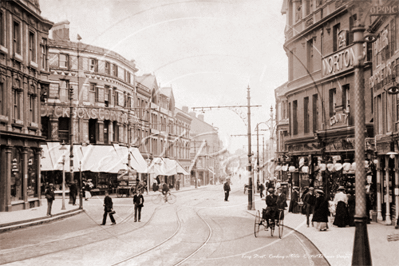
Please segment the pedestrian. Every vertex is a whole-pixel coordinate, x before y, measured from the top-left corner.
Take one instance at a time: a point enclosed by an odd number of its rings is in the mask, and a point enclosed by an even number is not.
[[[301,202],[304,202],[305,197],[309,191],[309,187],[307,185],[306,187],[305,185],[304,190],[301,195]],[[301,210],[300,211],[301,214],[306,215],[306,207],[303,203]]]
[[[326,231],[328,228],[328,216],[330,215],[329,211],[329,207],[327,197],[324,196],[324,192],[320,189],[316,189],[316,194],[317,192],[316,198],[314,216],[313,214],[312,222],[316,222],[317,224],[316,228],[320,230],[321,231]]]
[[[146,191],[147,196],[148,194],[148,188],[147,183],[145,180],[143,183],[143,187],[144,191]]]
[[[270,219],[274,224],[275,215],[276,217],[277,203],[277,196],[274,192],[274,187],[272,187],[268,188],[268,194],[266,197],[265,201],[267,206],[266,205],[265,217],[264,217],[266,220],[268,229],[270,226]]]
[[[260,192],[260,197],[262,200],[263,196],[263,191],[265,188],[264,184],[262,183],[261,182],[259,186]]]
[[[355,196],[352,190],[350,190],[348,196],[348,217],[349,215],[348,222],[349,226],[355,226],[354,218],[355,212]]]
[[[225,202],[226,201],[228,201],[229,195],[230,189],[231,191],[230,186],[230,181],[228,178],[224,184]]]
[[[105,193],[104,204],[103,203],[104,209],[103,220],[101,225],[105,225],[106,224],[106,220],[108,215],[109,214],[112,224],[113,225],[117,224],[116,223],[114,218],[113,215],[115,212],[113,210],[113,204],[112,199],[113,198],[109,197],[109,193],[106,189]]]
[[[74,207],[76,204],[76,199],[78,190],[77,187],[76,182],[77,181],[73,180],[70,185],[69,188],[71,200],[72,201],[71,203]]]
[[[306,211],[307,225],[308,228],[309,226],[309,219],[311,214],[314,215],[315,204],[316,202],[316,197],[314,194],[314,188],[312,187],[310,187],[308,193],[306,193],[306,194],[303,201],[303,207]],[[312,221],[312,226],[314,226],[313,219]]]
[[[159,188],[157,182],[154,182],[152,188],[153,188],[153,192],[159,191],[158,190]]]
[[[344,227],[347,225],[348,221],[348,208],[347,210],[348,198],[346,194],[345,195],[345,190],[344,186],[339,186],[338,191],[335,195],[334,198],[334,205],[336,206],[335,217],[333,225],[335,225],[339,227]]]
[[[141,222],[141,210],[144,205],[143,206],[144,200],[144,198],[141,191],[137,191],[136,189],[136,196],[135,194],[133,198],[134,210],[135,214],[134,215],[135,219],[134,222]]]
[[[85,198],[86,202],[90,197],[91,199],[91,192],[90,192],[94,185],[93,185],[91,181],[93,180],[89,179],[88,180],[85,185]]]
[[[277,201],[276,199],[277,208],[276,217],[279,221],[279,219],[283,220],[284,218],[284,211],[287,206],[287,201],[285,193],[282,191],[282,187],[280,186],[277,190]],[[281,217],[279,217],[279,214],[280,210],[283,210],[281,214]]]
[[[55,198],[54,188],[52,183],[50,183],[46,191],[45,192],[45,196],[47,200],[48,205],[47,208],[47,216],[52,216],[51,212],[52,206],[52,204]]]
[[[290,202],[289,208],[288,212],[297,213],[299,212],[298,207],[299,192],[298,189],[300,189],[296,186],[294,186],[293,189]]]

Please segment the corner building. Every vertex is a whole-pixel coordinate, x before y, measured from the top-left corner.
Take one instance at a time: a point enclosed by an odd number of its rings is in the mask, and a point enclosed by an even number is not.
[[[47,54],[48,34],[53,23],[42,17],[38,0],[22,1],[16,0],[0,1],[0,146],[0,212],[20,210],[40,206],[41,190],[40,166],[41,152],[40,144],[44,139],[41,133],[40,108],[40,103],[43,98],[43,92],[49,87]]]
[[[344,185],[347,190],[354,190],[356,185],[364,186],[365,184],[354,184],[354,177],[353,164],[355,160],[354,151],[355,146],[354,131],[354,56],[352,27],[358,16],[349,12],[350,1],[336,0],[285,0],[281,11],[287,17],[284,48],[288,57],[289,67],[287,89],[279,89],[284,93],[279,95],[278,118],[288,117],[288,127],[286,133],[283,126],[278,136],[284,139],[283,146],[279,151],[280,161],[285,166],[282,171],[288,171],[292,184],[301,187],[308,186],[323,187],[326,193],[335,193],[339,185]],[[366,150],[368,161],[367,171],[375,185],[375,170],[372,166],[372,159],[375,147],[374,142],[373,122],[375,122],[373,111],[372,91],[368,82],[365,82],[365,96]],[[365,62],[364,69],[364,80],[368,80],[371,74],[372,56],[371,44],[364,43]],[[343,170],[343,163],[352,167]],[[325,171],[323,165],[328,167]]]

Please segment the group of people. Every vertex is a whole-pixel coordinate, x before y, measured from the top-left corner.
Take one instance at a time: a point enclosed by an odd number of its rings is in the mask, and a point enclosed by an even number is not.
[[[274,187],[269,187],[267,191],[268,193],[265,200],[266,204],[266,208],[264,213],[262,214],[262,218],[266,220],[267,224],[267,228],[265,228],[266,231],[270,227],[270,223],[274,223],[276,219],[278,224],[280,219],[284,219],[284,211],[287,206],[286,197],[285,193],[283,192],[281,187],[277,188],[276,192]]]

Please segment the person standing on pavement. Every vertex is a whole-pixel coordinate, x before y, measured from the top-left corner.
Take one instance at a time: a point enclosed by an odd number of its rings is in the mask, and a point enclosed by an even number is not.
[[[69,189],[70,191],[71,201],[72,201],[71,203],[74,207],[76,204],[76,199],[78,190],[77,189],[76,181],[74,180],[73,180],[70,185]]]
[[[309,227],[309,218],[312,213],[313,216],[314,212],[316,200],[316,196],[314,194],[314,188],[312,187],[310,187],[308,193],[306,193],[306,194],[303,201],[304,206],[302,207],[306,209],[306,211],[307,227]],[[312,221],[312,226],[314,226],[313,219]]]
[[[347,207],[348,201],[347,195],[343,192],[345,192],[345,188],[343,186],[339,186],[338,191],[335,195],[334,198],[334,205],[336,206],[335,217],[333,225],[335,225],[339,227],[345,227],[348,223],[348,211]]]
[[[223,200],[228,201],[229,195],[230,189],[231,191],[230,184],[230,180],[229,182],[228,178],[224,184],[224,187],[225,199]]]
[[[52,206],[52,204],[55,198],[55,195],[53,185],[54,184],[50,183],[49,186],[45,192],[45,196],[47,200],[48,205],[47,208],[47,216],[52,216],[51,212]]]
[[[312,222],[317,222],[317,224],[316,228],[317,228],[321,231],[326,231],[328,228],[328,218],[330,214],[329,211],[328,197],[325,197],[324,194],[323,190],[319,189],[316,189],[316,194],[317,192],[316,198],[315,209],[314,214],[312,220]]]
[[[109,215],[113,226],[114,225],[116,224],[115,220],[113,216],[113,204],[112,199],[113,198],[109,197],[109,192],[106,190],[105,192],[104,205],[103,204],[104,208],[103,220],[101,225],[105,225],[106,224],[106,220],[109,213]]]
[[[288,212],[297,213],[298,213],[298,202],[299,196],[298,187],[296,186],[294,186],[293,189],[290,202],[289,208]]]
[[[90,197],[91,199],[91,192],[90,192],[94,185],[93,185],[91,181],[93,180],[89,179],[88,180],[85,185],[85,198],[86,202]]]
[[[348,197],[348,215],[349,217],[348,222],[349,226],[355,226],[354,218],[355,214],[355,198],[354,194],[352,190],[349,190]]]
[[[265,188],[264,184],[262,183],[259,184],[260,196],[261,200],[263,197],[263,191]]]
[[[144,202],[144,198],[141,191],[137,191],[136,189],[136,195],[134,195],[133,200],[135,216],[135,218],[134,222],[141,222],[141,210],[144,205],[143,204]]]

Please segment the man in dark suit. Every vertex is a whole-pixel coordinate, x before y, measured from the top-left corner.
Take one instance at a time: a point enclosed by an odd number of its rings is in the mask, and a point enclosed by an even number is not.
[[[54,184],[50,183],[49,186],[45,192],[45,196],[47,200],[48,205],[47,210],[47,216],[52,216],[51,213],[52,205],[54,198],[55,200],[55,195],[53,185]]]
[[[284,211],[287,206],[287,202],[285,193],[283,192],[281,187],[279,187],[277,191],[277,198],[276,203],[277,207],[276,214],[276,219],[278,220],[281,219],[279,218],[284,219]],[[281,216],[280,218],[279,216],[279,211],[282,210],[283,210]]]
[[[228,201],[230,189],[230,181],[231,180],[227,179],[224,185],[225,199],[225,201]]]
[[[144,198],[142,194],[142,191],[137,191],[136,189],[136,195],[134,195],[133,199],[135,215],[135,218],[134,222],[137,222],[137,218],[138,218],[138,222],[142,221],[141,220],[141,209],[144,205],[143,206],[144,200]]]
[[[73,180],[70,185],[70,191],[71,201],[72,201],[71,203],[74,207],[76,204],[76,199],[78,190],[77,189],[76,181],[74,180]]]
[[[112,198],[109,197],[109,193],[106,189],[105,193],[104,204],[104,211],[103,220],[101,225],[105,225],[106,223],[107,215],[109,214],[112,224],[112,225],[116,224],[115,220],[112,213],[113,209],[113,205]]]

